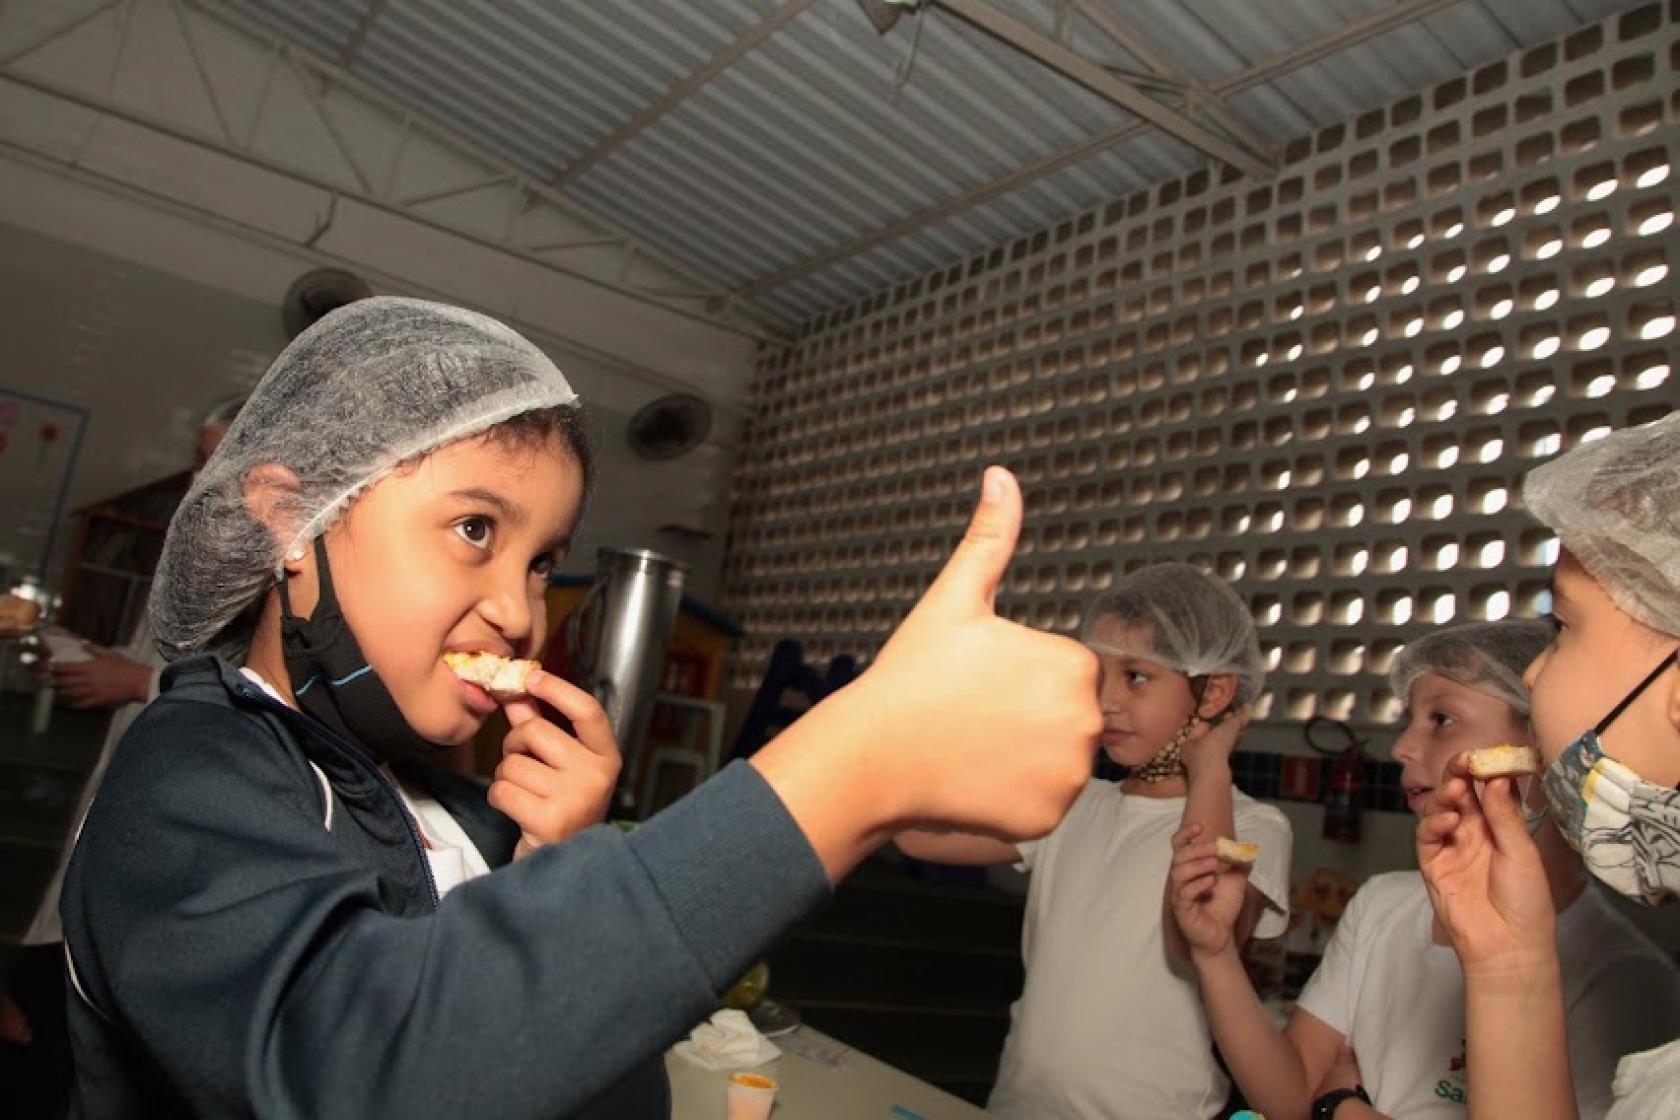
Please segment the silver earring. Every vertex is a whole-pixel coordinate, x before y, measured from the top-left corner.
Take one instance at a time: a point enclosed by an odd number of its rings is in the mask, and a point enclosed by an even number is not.
[[[305,556],[305,550],[301,547],[297,547],[288,552],[288,559],[294,561],[299,561],[303,560]]]

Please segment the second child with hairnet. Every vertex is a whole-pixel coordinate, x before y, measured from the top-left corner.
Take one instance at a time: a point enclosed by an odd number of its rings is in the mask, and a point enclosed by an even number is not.
[[[1187,937],[1220,1049],[1248,1103],[1268,1117],[1332,1116],[1339,1120],[1457,1118],[1478,1089],[1466,1076],[1464,974],[1440,932],[1420,873],[1391,872],[1369,878],[1356,893],[1284,1030],[1274,1027],[1231,949],[1221,900],[1241,885],[1241,878],[1221,870],[1206,846],[1181,836],[1173,871],[1175,913]],[[1667,1038],[1680,1024],[1680,977],[1673,965],[1587,882],[1574,855],[1553,828],[1539,833],[1568,991],[1570,1048],[1581,1117],[1602,1117],[1610,1106],[1612,1077],[1618,1057]],[[1392,749],[1411,811],[1424,817],[1450,760],[1464,750],[1530,742],[1530,699],[1521,674],[1552,638],[1546,622],[1512,620],[1468,624],[1435,632],[1406,645],[1390,673],[1393,692],[1404,700],[1407,720]]]
[[[1226,584],[1185,563],[1150,565],[1127,576],[1089,607],[1082,636],[1100,662],[1101,749],[1110,761],[1129,769],[1123,782],[1091,780],[1059,827],[1040,842],[1008,842],[989,836],[916,832],[900,835],[897,846],[914,857],[955,864],[1014,864],[1031,873],[1023,936],[1025,986],[1016,1004],[988,1111],[1013,1120],[1181,1120],[1219,1115],[1229,1095],[1229,1082],[1216,1063],[1207,1019],[1164,899],[1175,831],[1190,824],[1206,835],[1259,844],[1259,857],[1238,900],[1237,939],[1278,937],[1286,930],[1292,833],[1281,811],[1244,796],[1232,785],[1230,755],[1244,724],[1244,709],[1258,694],[1265,678],[1257,637],[1247,606]]]
[[[153,629],[172,664],[159,697],[132,726],[88,815],[62,900],[79,1115],[663,1119],[671,1109],[661,1052],[716,1008],[721,992],[877,844],[912,821],[985,829],[1020,839],[1048,832],[1077,794],[1097,726],[1093,659],[1075,643],[1004,622],[990,608],[1020,525],[1020,493],[1007,471],[987,471],[976,516],[944,571],[860,678],[827,699],[747,762],[733,764],[631,835],[598,824],[620,762],[602,709],[589,695],[537,669],[503,699],[454,674],[446,653],[534,657],[546,632],[543,592],[579,518],[590,468],[574,392],[543,352],[500,323],[469,311],[413,300],[374,297],[333,312],[294,340],[265,376],[171,522],[151,600]],[[512,725],[490,790],[426,763],[437,747],[468,741],[500,702]]]
[[[1552,576],[1552,641],[1525,671],[1548,820],[1541,835],[1560,834],[1596,881],[1632,902],[1653,907],[1680,901],[1680,411],[1581,445],[1530,472],[1523,484],[1523,505],[1557,537],[1559,552]],[[1577,1044],[1567,967],[1547,896],[1547,868],[1524,826],[1523,812],[1511,779],[1473,782],[1465,758],[1457,757],[1437,794],[1435,811],[1418,825],[1418,859],[1438,917],[1464,970],[1472,1120],[1576,1120],[1581,1076],[1569,1059]],[[1617,1064],[1609,1120],[1671,1120],[1680,1115],[1680,1033],[1673,1025],[1676,997],[1662,989],[1646,993],[1621,1021],[1594,1025],[1617,1039],[1641,1017],[1659,1017],[1668,1029]]]

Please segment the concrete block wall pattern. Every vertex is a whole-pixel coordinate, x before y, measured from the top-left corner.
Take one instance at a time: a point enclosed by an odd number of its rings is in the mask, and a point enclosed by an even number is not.
[[[1258,718],[1301,720],[1316,714],[1379,725],[1398,714],[1384,675],[1401,643],[1443,623],[1541,612],[1556,544],[1518,508],[1524,472],[1562,450],[1675,407],[1674,170],[1680,112],[1680,4],[1655,4],[1618,15],[1297,140],[1269,183],[1208,170],[1140,192],[812,320],[792,345],[760,354],[752,422],[734,481],[725,603],[748,630],[730,683],[753,687],[776,639],[802,638],[811,659],[874,653],[940,566],[967,521],[983,466],[998,461],[1016,470],[1026,492],[1026,524],[998,606],[1009,618],[1070,633],[1089,597],[1135,566],[1168,559],[1193,561],[1230,579],[1252,606],[1273,673]]]

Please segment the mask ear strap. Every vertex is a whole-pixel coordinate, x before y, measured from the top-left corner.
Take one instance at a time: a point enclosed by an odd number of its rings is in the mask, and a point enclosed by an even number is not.
[[[1660,676],[1680,659],[1680,648],[1671,651],[1665,659],[1660,663],[1631,691],[1616,706],[1594,729],[1594,734],[1600,735]]]
[[[335,601],[335,593],[330,566],[328,562],[323,534],[314,538],[313,546],[317,562],[317,570],[320,587],[320,596],[318,601]],[[281,599],[283,618],[295,618],[290,601],[288,588],[289,576],[284,574],[278,581],[278,588]]]
[[[278,589],[282,606],[282,618],[287,619],[295,618],[290,601],[288,588],[290,573],[283,571],[277,579]]]

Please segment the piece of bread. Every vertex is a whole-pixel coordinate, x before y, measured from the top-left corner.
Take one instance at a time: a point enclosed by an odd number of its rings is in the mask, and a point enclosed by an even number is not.
[[[484,652],[445,652],[443,661],[462,679],[483,688],[497,698],[502,700],[526,695],[525,683],[530,673],[541,666],[534,660],[511,659]]]
[[[1493,778],[1525,776],[1537,774],[1541,768],[1541,760],[1537,751],[1530,746],[1499,745],[1469,752],[1468,769],[1475,778],[1484,780]]]
[[[17,632],[29,630],[36,624],[41,612],[39,604],[34,601],[13,593],[0,594],[0,631]]]
[[[1258,843],[1239,842],[1223,837],[1218,837],[1215,842],[1216,855],[1219,860],[1228,864],[1248,866],[1255,864],[1261,849]]]

